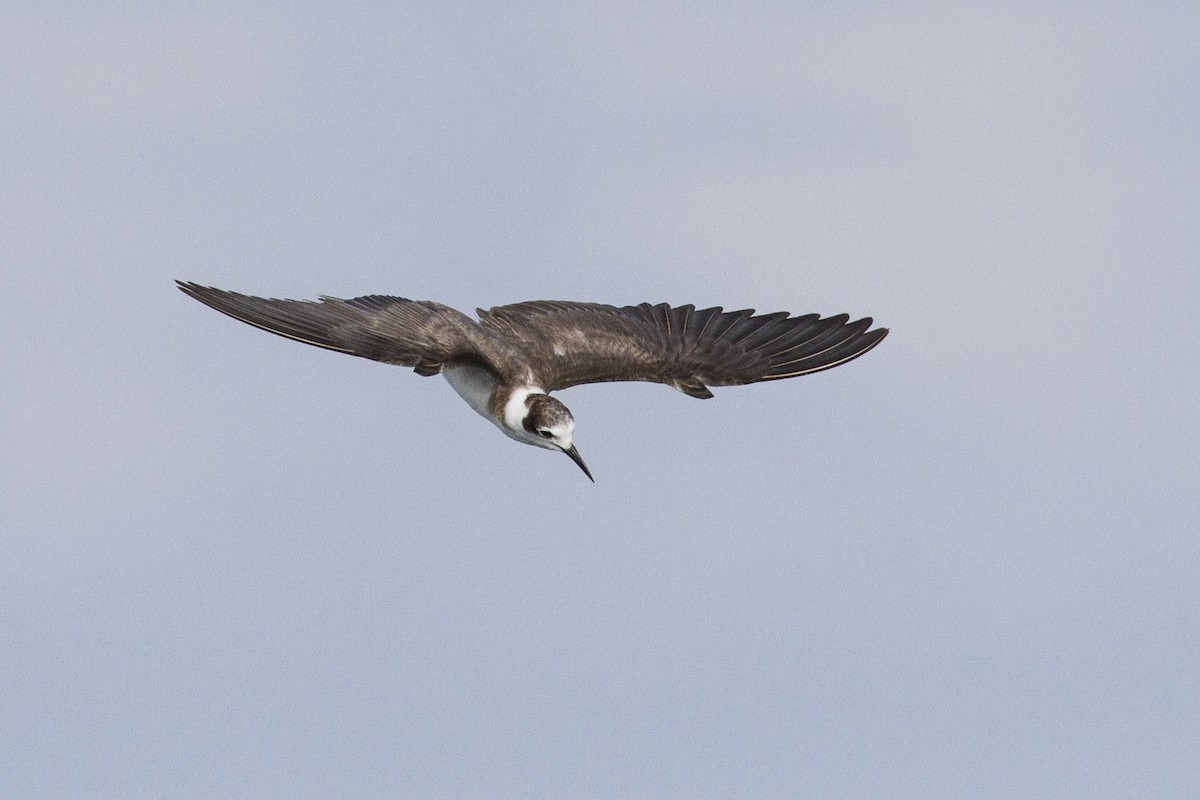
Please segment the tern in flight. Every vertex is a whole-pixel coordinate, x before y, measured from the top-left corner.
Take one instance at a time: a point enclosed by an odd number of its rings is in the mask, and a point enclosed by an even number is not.
[[[574,420],[568,408],[548,393],[581,384],[616,381],[645,381],[665,384],[696,398],[712,398],[709,386],[729,386],[796,377],[835,367],[863,355],[887,336],[887,328],[871,328],[871,317],[851,322],[846,314],[822,318],[816,313],[793,317],[786,312],[756,315],[753,310],[724,311],[719,307],[697,310],[691,305],[645,304],[622,307],[584,302],[534,301],[477,310],[479,322],[444,304],[374,294],[346,300],[326,296],[314,301],[261,298],[180,281],[178,287],[193,298],[233,318],[278,335],[334,351],[406,367],[425,377],[440,373],[473,409],[519,442],[565,453],[594,481],[573,442]]]

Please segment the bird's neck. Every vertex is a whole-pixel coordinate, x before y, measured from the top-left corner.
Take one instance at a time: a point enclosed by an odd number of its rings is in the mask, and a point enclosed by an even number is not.
[[[506,387],[499,387],[494,394],[492,401],[492,406],[495,410],[497,419],[507,428],[513,431],[524,431],[524,421],[529,411],[527,401],[530,396],[536,394],[546,394],[541,388],[531,385],[518,385]]]
[[[458,366],[443,370],[443,376],[459,395],[478,413],[491,421],[507,433],[525,433],[523,423],[528,412],[527,401],[530,395],[546,393],[540,388],[529,383],[515,384],[503,384],[496,374],[485,368],[474,366]]]

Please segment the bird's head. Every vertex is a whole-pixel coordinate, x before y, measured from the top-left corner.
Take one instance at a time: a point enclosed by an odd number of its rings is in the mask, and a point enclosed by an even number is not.
[[[572,440],[575,424],[569,409],[557,399],[545,394],[531,393],[525,398],[526,412],[521,425],[531,436],[527,441],[538,446],[564,452],[580,467],[590,480],[595,481],[588,468],[579,454]]]

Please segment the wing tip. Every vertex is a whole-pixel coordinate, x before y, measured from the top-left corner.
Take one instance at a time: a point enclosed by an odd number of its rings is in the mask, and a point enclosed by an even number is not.
[[[215,287],[207,286],[191,281],[187,281],[175,279],[176,288],[188,296],[206,303],[208,303],[207,299],[224,295],[231,295],[236,294]]]
[[[175,281],[176,287],[187,296],[193,299],[208,305],[212,305],[211,298],[215,297],[222,293],[222,290],[202,285],[195,282],[176,279]]]
[[[874,321],[868,317],[840,326],[842,330],[849,328],[859,328],[863,329],[846,340],[825,351],[819,352],[793,362],[787,362],[787,365],[801,364],[806,361],[813,362],[808,366],[765,375],[764,380],[779,380],[817,373],[833,368],[857,359],[876,347],[890,332],[889,328],[883,327],[867,330]]]

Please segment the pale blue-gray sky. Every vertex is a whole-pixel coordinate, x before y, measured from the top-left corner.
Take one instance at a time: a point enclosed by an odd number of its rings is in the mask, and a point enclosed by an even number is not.
[[[0,363],[7,378],[0,400],[0,795],[7,797],[1182,797],[1200,793],[1200,427],[1193,313],[1200,302],[1200,12],[1187,3],[574,5],[403,5],[49,9],[41,3],[0,13]],[[875,316],[893,334],[865,359],[806,379],[724,390],[704,403],[654,385],[584,386],[565,393],[595,486],[564,458],[508,441],[461,403],[443,381],[290,343],[226,319],[175,291],[174,277],[277,297],[394,293],[472,308],[534,298],[672,302]]]

